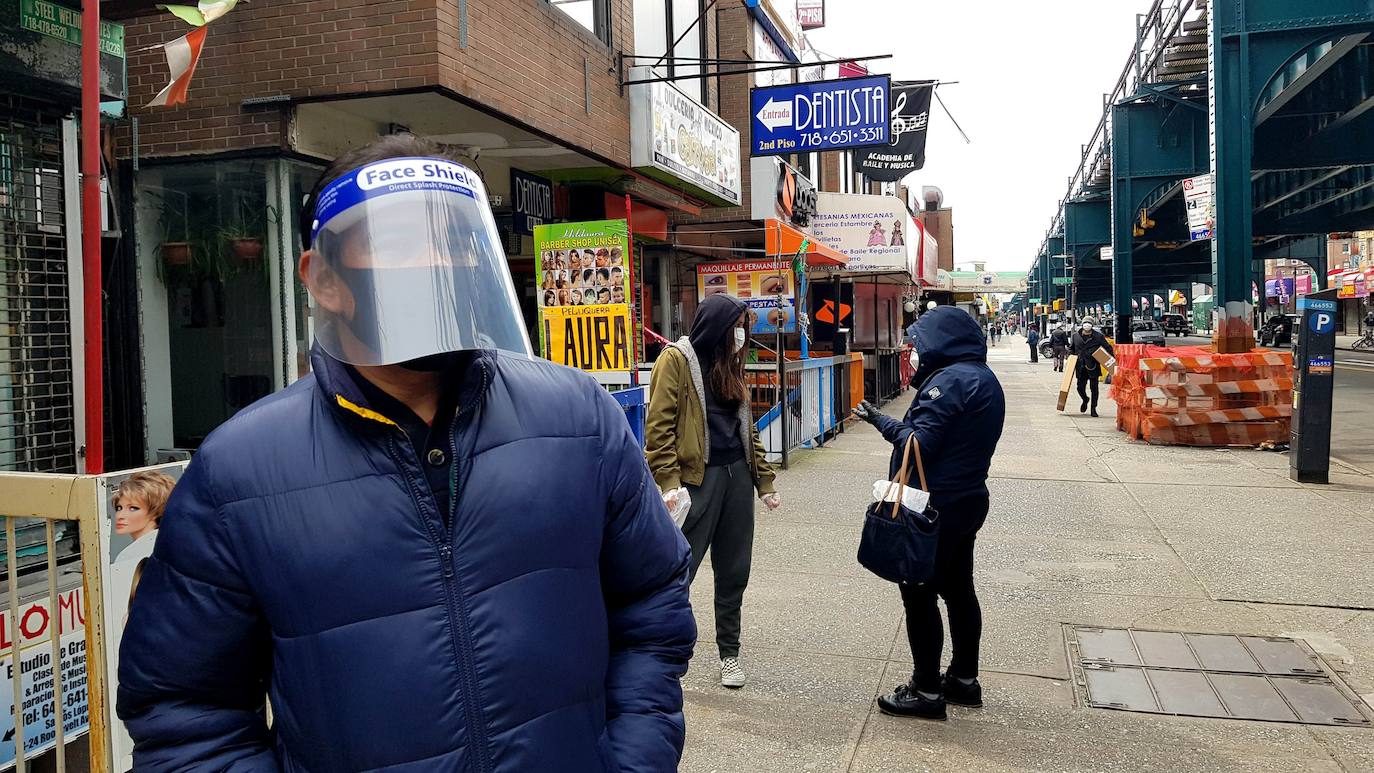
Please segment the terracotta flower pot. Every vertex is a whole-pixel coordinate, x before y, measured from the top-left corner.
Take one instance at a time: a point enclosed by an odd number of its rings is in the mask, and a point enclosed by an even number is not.
[[[236,258],[245,262],[256,262],[261,258],[264,248],[262,241],[255,237],[242,237],[231,240],[231,249]]]
[[[191,264],[191,251],[189,242],[166,242],[161,245],[161,251],[162,257],[165,263],[170,266],[185,266]]]

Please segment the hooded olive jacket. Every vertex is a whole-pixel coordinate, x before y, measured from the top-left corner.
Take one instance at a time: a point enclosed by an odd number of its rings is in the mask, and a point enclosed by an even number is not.
[[[686,338],[666,348],[656,362],[652,372],[650,401],[646,423],[646,455],[651,472],[661,491],[669,491],[685,485],[699,486],[703,481],[709,454],[703,380],[690,342]],[[774,492],[775,471],[769,463],[745,400],[741,407],[741,425],[745,434],[745,448],[753,451],[748,455],[756,489],[760,497]]]

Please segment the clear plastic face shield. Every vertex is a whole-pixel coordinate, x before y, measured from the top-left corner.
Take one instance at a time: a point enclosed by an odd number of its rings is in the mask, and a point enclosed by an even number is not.
[[[495,349],[531,356],[526,329],[484,186],[475,173],[455,162],[433,158],[397,158],[366,165],[329,184],[318,196],[312,228],[312,251],[307,280],[314,298],[313,315],[317,341],[328,354],[344,362],[361,366],[391,365],[462,350]]]

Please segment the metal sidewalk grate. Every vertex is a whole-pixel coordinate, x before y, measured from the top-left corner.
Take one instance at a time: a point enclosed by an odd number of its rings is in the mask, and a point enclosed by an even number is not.
[[[1305,642],[1291,638],[1066,626],[1066,637],[1076,687],[1083,704],[1095,708],[1173,715],[1355,727],[1374,727],[1367,708],[1324,664]]]

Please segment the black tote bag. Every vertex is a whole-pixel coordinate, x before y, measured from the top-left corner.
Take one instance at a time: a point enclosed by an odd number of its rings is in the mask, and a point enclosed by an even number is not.
[[[900,488],[895,502],[877,501],[868,506],[858,552],[859,563],[877,576],[895,583],[916,585],[928,582],[933,578],[939,531],[939,516],[936,510],[928,506],[924,512],[914,512],[903,505]],[[913,432],[905,448],[901,466],[889,489],[907,485],[910,477],[910,463],[913,451],[921,489],[928,492],[919,444]]]

